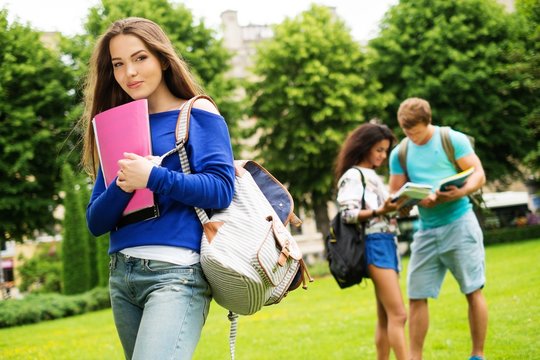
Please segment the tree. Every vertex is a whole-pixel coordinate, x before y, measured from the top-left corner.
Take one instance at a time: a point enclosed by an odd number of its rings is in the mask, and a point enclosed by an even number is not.
[[[89,289],[96,287],[100,283],[99,264],[102,261],[98,258],[103,254],[98,253],[100,250],[96,238],[90,232],[87,226],[85,226],[85,233],[88,246],[89,279]],[[83,215],[83,219],[85,220],[86,208],[90,200],[91,193],[89,185],[88,185],[86,176],[73,177],[76,182],[75,186],[78,188],[81,208],[80,210]]]
[[[88,237],[89,253],[90,279],[89,287],[92,288],[96,286],[104,287],[108,285],[109,273],[108,265],[110,260],[108,253],[109,241],[109,234],[105,234],[98,237],[93,236],[86,226],[86,232]],[[78,184],[80,187],[82,212],[86,215],[86,208],[90,200],[91,192],[87,180],[87,178],[83,177],[78,180]]]
[[[514,59],[515,71],[522,75],[526,90],[522,102],[526,104],[529,112],[524,119],[524,126],[530,130],[532,139],[536,139],[536,145],[525,158],[524,162],[528,169],[531,177],[540,180],[540,96],[539,92],[540,88],[540,8],[538,0],[517,0],[516,3],[517,14],[523,22],[524,44],[524,49],[518,59]]]
[[[258,48],[253,71],[257,79],[247,89],[248,96],[253,100],[252,114],[256,119],[255,131],[260,138],[256,147],[265,166],[281,181],[290,184],[290,191],[298,204],[314,210],[318,228],[324,233],[328,228],[327,202],[330,198],[333,187],[332,166],[339,147],[347,133],[366,119],[366,114],[371,114],[385,103],[386,99],[378,94],[378,83],[372,82],[366,71],[367,64],[359,44],[354,41],[349,30],[341,20],[326,7],[313,5],[309,10],[274,27],[274,37],[268,40]]]
[[[55,221],[52,212],[58,201],[57,194],[60,182],[60,166],[70,154],[64,140],[69,136],[71,125],[66,117],[66,113],[74,103],[73,89],[75,85],[73,75],[69,67],[62,63],[60,55],[57,51],[47,48],[40,39],[40,34],[28,27],[17,23],[8,24],[6,10],[0,10],[0,101],[0,241],[21,239],[32,236],[36,230],[47,230],[51,232]]]
[[[109,239],[109,234],[105,234],[95,238],[96,245],[97,259],[97,263],[98,281],[97,286],[104,287],[108,286],[109,274],[109,263],[110,259],[108,255]]]
[[[519,124],[527,113],[527,107],[520,98],[524,85],[515,75],[508,71],[512,61],[509,56],[518,38],[517,25],[512,16],[504,12],[502,6],[491,0],[448,1],[442,0],[402,0],[389,10],[382,21],[380,36],[370,42],[369,47],[375,51],[372,69],[377,75],[385,91],[391,93],[394,99],[385,110],[385,119],[397,129],[396,112],[400,102],[409,97],[417,96],[427,99],[432,106],[434,122],[439,125],[449,125],[474,137],[476,141],[476,149],[486,170],[488,180],[506,180],[518,174],[519,161],[530,151],[532,144],[530,133]]]
[[[207,92],[214,98],[227,122],[233,138],[237,131],[236,123],[241,116],[240,106],[234,98],[234,91],[237,85],[235,81],[224,77],[229,67],[230,55],[222,45],[222,41],[218,40],[214,31],[206,27],[203,20],[195,20],[190,10],[181,4],[176,4],[166,0],[143,0],[135,2],[131,0],[104,0],[99,4],[91,8],[85,23],[86,34],[73,37],[70,41],[64,42],[63,48],[71,57],[71,64],[80,76],[86,73],[86,66],[96,39],[115,21],[129,16],[144,17],[156,22],[167,34],[180,55],[184,58]],[[237,151],[239,145],[235,145]],[[238,144],[238,140],[233,143]]]
[[[63,188],[65,193],[64,198],[64,212],[62,247],[62,259],[63,269],[62,273],[63,285],[63,293],[69,295],[85,292],[91,288],[90,257],[90,252],[88,242],[88,232],[82,205],[80,186],[76,181],[72,169],[67,163],[62,170]]]

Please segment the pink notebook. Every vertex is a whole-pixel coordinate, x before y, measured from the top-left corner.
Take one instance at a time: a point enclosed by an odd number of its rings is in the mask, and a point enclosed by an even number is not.
[[[128,152],[134,153],[142,156],[151,155],[151,142],[147,101],[146,99],[141,99],[124,104],[110,109],[96,115],[92,122],[96,139],[100,163],[104,178],[106,187],[116,178],[119,167],[117,162],[124,158],[123,153]],[[123,213],[125,215],[154,206],[154,200],[153,193],[148,189],[138,189],[135,193]]]

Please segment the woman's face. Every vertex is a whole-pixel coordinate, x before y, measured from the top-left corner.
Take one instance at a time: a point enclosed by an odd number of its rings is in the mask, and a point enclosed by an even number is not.
[[[150,51],[142,40],[133,35],[117,35],[110,40],[109,47],[115,79],[121,87],[132,99],[137,100],[146,98],[150,103],[161,94],[168,91],[162,73],[162,65],[157,57]]]
[[[387,157],[388,149],[389,151],[390,142],[388,139],[384,139],[374,144],[370,151],[366,160],[370,164],[372,168],[376,168],[380,167]]]

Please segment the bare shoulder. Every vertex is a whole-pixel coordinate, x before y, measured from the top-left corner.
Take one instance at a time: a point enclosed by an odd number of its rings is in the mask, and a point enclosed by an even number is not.
[[[202,98],[203,99],[198,99],[194,102],[193,107],[199,109],[207,111],[215,114],[220,115],[220,114],[218,110],[214,104],[210,101],[208,99]]]

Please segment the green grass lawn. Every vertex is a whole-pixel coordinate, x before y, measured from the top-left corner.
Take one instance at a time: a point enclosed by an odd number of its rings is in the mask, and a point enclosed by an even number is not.
[[[292,293],[280,304],[265,308],[257,314],[239,319],[236,356],[238,360],[250,359],[376,359],[373,339],[375,319],[375,305],[372,284],[368,282],[352,289],[340,290],[331,277],[322,277],[313,282],[307,291],[299,290]],[[486,352],[488,360],[505,359],[540,359],[540,321],[540,240],[487,247],[487,280],[485,291],[490,314]],[[79,316],[32,325],[0,330],[0,359],[124,359],[114,326],[110,309]],[[430,301],[430,330],[426,340],[425,359],[467,359],[470,349],[466,302],[452,277],[446,277],[439,300]],[[196,360],[228,359],[228,335],[229,325],[225,311],[214,302],[195,356]],[[405,288],[405,276],[402,276],[402,287]],[[405,258],[404,269],[408,265]]]

